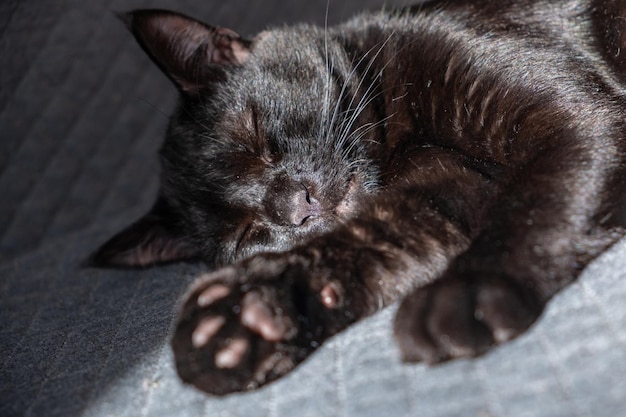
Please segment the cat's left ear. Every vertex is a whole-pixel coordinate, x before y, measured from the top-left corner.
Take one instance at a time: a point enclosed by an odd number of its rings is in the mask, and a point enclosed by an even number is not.
[[[140,219],[111,238],[84,262],[84,266],[91,267],[111,267],[115,268],[142,267],[179,261],[198,259],[200,254],[193,244],[188,241],[187,237],[181,234],[173,216],[169,205],[163,198],[159,198],[152,209]]]
[[[153,60],[174,83],[185,93],[195,93],[214,77],[216,67],[228,65],[242,65],[249,56],[251,42],[243,39],[235,32],[226,28],[212,27],[194,19],[174,12],[162,10],[137,10],[127,13],[117,14],[126,24],[142,47]]]

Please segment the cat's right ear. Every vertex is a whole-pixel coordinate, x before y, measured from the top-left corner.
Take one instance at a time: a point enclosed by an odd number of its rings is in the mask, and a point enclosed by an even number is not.
[[[134,223],[111,238],[84,262],[85,267],[111,267],[115,268],[142,267],[179,261],[190,260],[199,258],[200,254],[184,235],[180,234],[180,230],[174,222],[169,205],[160,197],[150,212]]]
[[[142,47],[152,59],[162,70],[179,88],[182,92],[191,94],[195,93],[214,77],[216,67],[227,65],[242,65],[248,58],[251,42],[243,39],[234,31],[218,27],[212,27],[194,19],[174,12],[162,10],[138,10],[126,13],[117,13],[118,17],[125,23]]]

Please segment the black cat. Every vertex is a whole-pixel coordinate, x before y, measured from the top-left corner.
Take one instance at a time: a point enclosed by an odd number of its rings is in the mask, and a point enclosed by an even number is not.
[[[181,378],[214,395],[256,388],[288,372],[330,336],[395,301],[401,300],[394,331],[404,360],[432,363],[476,355],[523,332],[540,314],[548,299],[573,280],[588,262],[625,234],[626,144],[626,0],[605,0],[465,0],[431,3],[394,11],[363,14],[340,26],[326,29],[305,25],[265,31],[249,41],[226,29],[211,27],[180,14],[156,10],[136,11],[123,16],[142,47],[181,91],[181,102],[173,117],[161,152],[163,172],[160,194],[152,212],[106,243],[93,257],[94,264],[106,266],[142,266],[187,259],[201,259],[218,270],[198,278],[184,306],[172,345]]]

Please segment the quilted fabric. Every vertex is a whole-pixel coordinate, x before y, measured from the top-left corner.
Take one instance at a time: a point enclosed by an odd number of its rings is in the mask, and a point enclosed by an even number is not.
[[[267,26],[298,21],[324,22],[326,0],[274,1],[230,0],[226,2],[155,0],[5,0],[0,3],[0,267],[0,417],[143,416],[243,416],[247,417],[336,416],[447,416],[612,417],[626,415],[626,240],[616,245],[587,268],[579,281],[557,297],[529,333],[479,359],[459,361],[432,368],[401,365],[390,334],[393,306],[332,339],[289,376],[256,392],[213,399],[181,383],[176,375],[168,342],[182,294],[202,266],[185,264],[139,271],[81,269],[80,262],[100,243],[148,209],[155,197],[158,173],[156,154],[175,98],[175,91],[143,54],[110,11],[141,7],[169,7],[251,35]],[[364,7],[380,7],[381,1],[331,1],[329,19],[333,23]]]

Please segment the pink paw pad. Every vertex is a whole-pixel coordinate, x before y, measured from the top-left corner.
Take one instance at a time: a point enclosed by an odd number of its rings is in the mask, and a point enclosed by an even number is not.
[[[244,297],[242,304],[241,320],[244,325],[255,332],[261,335],[265,340],[273,342],[280,341],[284,336],[287,330],[284,322],[274,316],[273,312],[264,304],[259,293],[251,292]]]
[[[204,319],[200,322],[192,334],[192,343],[193,347],[198,348],[205,346],[210,340],[220,329],[224,324],[226,320],[222,317],[211,317],[213,318]]]
[[[230,288],[224,285],[220,284],[216,284],[209,287],[203,291],[198,295],[197,302],[199,307],[207,307],[216,301],[225,297],[230,294]]]
[[[320,298],[322,303],[326,308],[330,309],[337,308],[340,303],[340,292],[336,285],[332,283],[328,283],[322,288],[320,292]]]
[[[229,344],[215,355],[215,364],[217,368],[230,369],[237,367],[249,349],[249,344],[247,340],[243,339],[233,339]]]

